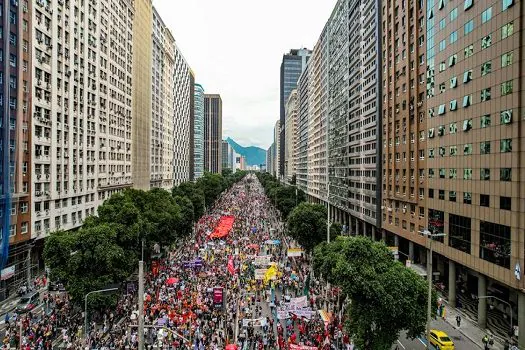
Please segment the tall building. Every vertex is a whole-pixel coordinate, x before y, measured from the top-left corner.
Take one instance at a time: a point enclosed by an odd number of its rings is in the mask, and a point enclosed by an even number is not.
[[[381,164],[380,151],[377,147],[377,140],[381,137],[380,106],[380,66],[379,13],[375,1],[340,0],[337,4],[328,23],[328,47],[331,67],[328,74],[329,128],[329,188],[331,208],[331,216],[350,226],[353,233],[375,234],[376,227],[380,227],[380,199],[381,192],[377,185],[381,178],[378,174]]]
[[[235,162],[236,154],[233,148],[227,141],[223,140],[222,143],[222,169],[229,169],[235,171]]]
[[[195,84],[194,91],[194,178],[197,179],[203,176],[204,172],[204,102],[204,90],[201,84]]]
[[[204,94],[204,165],[205,171],[213,173],[221,173],[222,169],[222,100],[219,94]]]
[[[192,147],[190,134],[194,131],[190,128],[193,123],[191,119],[192,111],[191,97],[194,93],[193,78],[193,74],[187,62],[183,56],[179,48],[175,44],[174,81],[174,115],[173,146],[173,173],[174,185],[177,185],[190,179],[190,154]]]
[[[327,183],[328,183],[327,164],[328,156],[327,152],[328,112],[328,46],[327,27],[326,25],[318,40],[308,63],[309,69],[309,78],[308,82],[310,86],[307,149],[307,195],[310,196],[310,200],[317,202],[326,202],[328,198]]]
[[[274,144],[275,148],[274,150],[276,157],[275,155],[274,162],[274,174],[277,178],[281,177],[279,176],[280,162],[280,152],[281,148],[280,135],[280,122],[281,121],[277,120],[274,126]]]
[[[135,15],[132,20],[133,24],[132,41],[133,48],[132,53],[132,60],[133,64],[132,68],[133,78],[129,80],[134,82],[132,97],[132,177],[133,187],[146,190],[150,188],[151,184],[151,146],[152,132],[151,128],[152,122],[152,97],[151,93],[152,79],[152,58],[153,50],[152,46],[153,24],[153,10],[151,0],[137,0],[133,2],[135,9]],[[123,85],[119,84],[118,87],[123,90],[126,84]],[[109,48],[113,51],[116,48],[114,44]],[[122,43],[127,42],[120,39],[118,41]],[[115,34],[123,28],[119,28]],[[108,130],[113,134],[114,130]],[[98,20],[93,23],[97,24]]]
[[[170,31],[163,22],[155,8],[153,8],[152,63],[152,76],[151,99],[152,100],[151,137],[150,188],[158,187],[170,190],[173,186],[173,164],[174,158],[173,154],[174,128],[174,94],[175,88],[174,84],[175,44],[175,40]]]
[[[195,76],[194,72],[190,69],[190,89],[189,93],[190,97],[190,114],[189,137],[189,152],[188,157],[189,157],[188,161],[189,171],[189,181],[195,181],[195,138],[195,102]]]
[[[310,100],[309,69],[308,65],[298,80],[297,92],[298,90],[298,118],[296,144],[295,148],[296,150],[296,186],[306,193],[308,181],[307,177],[308,169],[308,130],[309,122]]]
[[[1,280],[0,285],[0,300],[5,298],[9,292],[13,293],[18,285],[26,281],[27,272],[29,268],[27,257],[31,249],[30,243],[32,232],[31,219],[33,188],[31,174],[33,169],[31,145],[33,137],[32,102],[31,95],[32,76],[30,68],[33,58],[30,51],[32,46],[30,28],[27,24],[31,22],[33,11],[33,3],[29,2],[0,1],[2,34],[0,42],[0,50],[3,58],[0,67],[0,85],[1,89],[0,104],[1,115],[0,120],[0,211],[1,218],[0,233],[1,240],[0,257]],[[50,118],[47,114],[46,125],[39,125],[39,135],[49,145],[52,139]]]
[[[286,116],[285,114],[286,104],[289,98],[290,93],[297,87],[298,80],[305,68],[312,51],[304,48],[302,49],[293,49],[287,54],[283,55],[280,71],[280,131],[280,142],[283,146],[285,143],[285,128]],[[284,147],[282,147],[279,152],[279,161],[280,167],[277,172],[280,176],[284,176],[284,162],[285,156]]]
[[[58,2],[51,6],[37,0],[32,15],[32,44],[34,57],[29,68],[34,76],[30,90],[33,102],[32,140],[31,149],[33,165],[31,173],[34,189],[32,200],[32,238],[37,240],[35,247],[36,255],[41,250],[43,240],[51,230],[63,229],[67,230],[79,227],[87,216],[95,214],[96,207],[112,194],[133,186],[132,167],[133,114],[132,109],[134,96],[140,88],[134,85],[135,77],[141,77],[143,72],[134,68],[135,59],[142,60],[141,56],[135,57],[134,42],[123,38],[135,37],[135,20],[142,25],[141,14],[136,16],[131,2],[123,1],[111,5],[101,2],[84,2],[70,7],[68,2]],[[151,78],[151,55],[144,64],[148,66],[145,81],[149,82]],[[144,53],[152,45],[150,35],[144,49]],[[143,86],[150,100],[150,83]],[[151,17],[144,22],[151,24]],[[144,3],[144,12],[148,3]],[[149,143],[144,147],[149,149]]]
[[[272,143],[268,149],[266,153],[266,172],[273,175],[274,153],[274,144]]]
[[[290,95],[286,105],[285,138],[285,143],[284,147],[285,151],[284,165],[285,169],[285,182],[290,183],[296,174],[296,145],[298,113],[298,98],[297,91],[295,88]]]

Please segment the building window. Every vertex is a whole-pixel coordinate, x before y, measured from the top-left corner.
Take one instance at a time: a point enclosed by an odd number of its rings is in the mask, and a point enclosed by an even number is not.
[[[17,214],[17,208],[16,204],[11,204],[11,206],[10,215],[12,216]]]
[[[512,169],[510,168],[501,168],[500,171],[500,180],[503,181],[511,181],[512,179]]]
[[[472,129],[472,119],[468,119],[463,121],[463,131],[466,132],[467,132]]]
[[[434,198],[434,189],[429,188],[428,191],[428,198]]]
[[[473,55],[473,51],[474,47],[472,44],[468,46],[464,49],[465,58],[467,58]]]
[[[480,194],[480,206],[485,207],[489,207],[490,205],[490,195]]]
[[[446,27],[446,18],[444,18],[440,21],[439,25],[441,31],[442,30]]]
[[[501,60],[501,66],[504,67],[511,65],[513,62],[513,50],[502,55]]]
[[[457,35],[457,31],[455,31],[451,33],[450,36],[450,44],[451,44],[457,41],[458,36]]]
[[[491,88],[486,88],[481,90],[481,102],[485,102],[490,100],[491,98]]]
[[[441,51],[445,50],[446,46],[446,40],[442,40],[441,42],[440,40],[439,47],[439,51]]]
[[[453,21],[457,18],[458,13],[458,9],[456,8],[454,8],[450,13],[450,19],[451,23]]]
[[[457,76],[456,78],[455,76],[451,78],[450,81],[450,88],[456,88],[457,86]]]
[[[14,225],[10,225],[9,236],[12,237],[16,236],[16,224],[12,224]]]
[[[480,221],[480,257],[485,260],[506,268],[510,268],[511,240],[511,232],[510,227],[484,221]]]
[[[507,197],[501,196],[500,199],[500,209],[507,210],[511,210],[511,197]]]
[[[512,121],[512,109],[508,110],[505,110],[500,113],[500,120],[501,124],[510,124]]]
[[[452,156],[456,156],[457,154],[457,146],[450,146],[450,154],[451,158]]]
[[[456,133],[457,131],[457,124],[455,123],[451,123],[449,126],[449,133],[452,134]]]
[[[462,169],[464,170],[463,179],[466,180],[471,180],[472,178],[472,169],[466,168],[467,169]]]
[[[470,106],[472,102],[472,97],[471,95],[467,95],[463,97],[463,107],[465,108]]]
[[[485,23],[491,19],[492,13],[492,8],[490,7],[483,11],[481,15],[481,19],[482,23]]]
[[[450,110],[453,111],[457,110],[457,100],[454,100],[450,101]]]
[[[456,179],[457,177],[457,169],[453,168],[452,168],[450,169],[449,170],[449,179]]]
[[[491,180],[490,179],[490,169],[488,168],[481,168],[480,171],[480,180],[485,181]]]
[[[465,11],[469,9],[473,6],[473,0],[465,0],[464,3],[464,9]]]
[[[429,158],[434,158],[434,150],[433,148],[429,148],[428,150],[428,154]]]
[[[482,38],[481,43],[481,49],[485,49],[491,46],[491,34],[488,35]]]
[[[464,26],[464,35],[466,35],[473,31],[474,27],[474,20],[469,20]]]
[[[504,153],[511,152],[512,150],[512,139],[503,139],[501,140],[500,141],[500,152]]]
[[[484,76],[490,73],[491,71],[491,61],[487,61],[481,65],[481,75]]]
[[[465,144],[464,147],[464,155],[471,155],[472,153],[472,144]]]
[[[21,225],[21,234],[26,234],[28,231],[28,222],[22,222]]]
[[[449,57],[449,67],[451,67],[455,65],[457,61],[457,54],[454,54]]]
[[[440,188],[439,193],[439,200],[444,200],[445,198],[445,190],[441,190]]]
[[[439,72],[444,72],[442,71],[446,70],[446,62],[442,61],[444,62],[440,62],[439,67]]]
[[[482,155],[485,154],[490,154],[491,149],[491,145],[490,141],[485,141],[487,142],[481,142],[480,145],[480,151]]]
[[[472,70],[468,70],[464,72],[463,81],[463,83],[467,83],[471,81],[472,79]]]
[[[480,121],[481,119],[481,128],[485,128],[490,126],[491,124],[491,116],[489,115],[482,115]]]
[[[505,11],[506,10],[513,5],[513,0],[502,0],[502,11]]]
[[[456,191],[449,191],[449,201],[454,202],[456,202]]]
[[[471,218],[452,214],[449,214],[449,246],[469,254],[471,253]]]
[[[444,179],[445,179],[446,175],[445,177],[446,173],[446,169],[444,168],[439,168],[439,178]]]
[[[445,114],[446,110],[445,104],[440,104],[442,105],[439,105],[438,111],[438,115],[440,115]]]
[[[22,202],[20,205],[20,212],[23,213],[27,213],[28,209],[28,203],[26,202]]]
[[[513,81],[511,80],[504,82],[501,85],[501,95],[504,96],[512,93],[513,89]]]
[[[470,192],[464,192],[463,201],[464,204],[471,204],[472,200],[472,193]]]

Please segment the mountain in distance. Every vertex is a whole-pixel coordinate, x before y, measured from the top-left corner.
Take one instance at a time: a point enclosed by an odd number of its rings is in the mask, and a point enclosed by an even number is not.
[[[255,146],[250,146],[246,147],[242,146],[237,143],[229,137],[225,140],[234,150],[237,153],[243,156],[245,156],[247,165],[251,165],[249,166],[264,164],[266,163],[266,150]]]

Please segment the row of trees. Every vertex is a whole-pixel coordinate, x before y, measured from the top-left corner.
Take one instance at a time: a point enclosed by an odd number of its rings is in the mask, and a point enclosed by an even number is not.
[[[113,284],[119,284],[129,278],[137,269],[139,259],[144,253],[144,260],[149,261],[155,245],[162,247],[168,247],[191,232],[193,223],[204,214],[206,207],[210,207],[223,191],[245,176],[245,172],[225,172],[224,175],[207,173],[195,182],[185,182],[173,188],[171,193],[165,190],[156,188],[148,191],[129,189],[111,196],[97,210],[98,215],[88,217],[81,228],[75,231],[56,231],[47,238],[44,249],[44,261],[50,269],[52,280],[58,280],[62,282],[75,303],[81,303],[85,294],[91,291],[101,289]],[[111,297],[94,295],[92,299],[97,305],[112,303]]]

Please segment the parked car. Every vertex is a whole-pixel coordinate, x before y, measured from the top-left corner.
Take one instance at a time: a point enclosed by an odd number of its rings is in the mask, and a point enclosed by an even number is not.
[[[433,345],[435,349],[440,350],[454,350],[455,348],[454,344],[450,337],[444,332],[439,330],[430,330],[430,341],[431,345]]]
[[[58,281],[54,281],[56,282],[49,282],[48,285],[48,291],[65,291],[65,289],[63,285],[64,284]]]
[[[16,312],[21,313],[29,312],[39,305],[40,301],[40,295],[38,291],[37,291],[26,294],[22,297],[19,301],[16,306]]]

